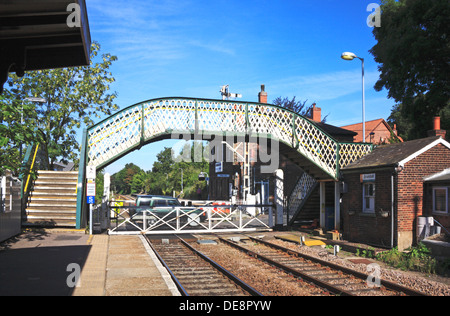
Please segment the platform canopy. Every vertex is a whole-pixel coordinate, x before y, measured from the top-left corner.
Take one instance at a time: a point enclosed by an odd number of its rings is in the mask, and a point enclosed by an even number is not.
[[[1,0],[0,5],[0,94],[3,89],[3,85],[6,81],[9,72],[15,72],[21,77],[25,71],[89,65],[89,60],[91,40],[85,0]]]

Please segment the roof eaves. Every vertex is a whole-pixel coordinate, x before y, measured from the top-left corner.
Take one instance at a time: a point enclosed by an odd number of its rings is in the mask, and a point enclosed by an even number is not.
[[[345,174],[363,172],[381,171],[386,170],[392,170],[398,167],[398,163],[391,163],[387,164],[384,164],[376,166],[367,166],[350,168],[346,167],[342,169],[341,168],[341,172]]]
[[[399,160],[399,165],[403,167],[407,163],[433,147],[439,144],[441,144],[450,149],[450,143],[441,138],[439,138],[434,141],[416,152],[404,159],[400,161]]]
[[[450,168],[449,168],[439,172],[425,177],[422,179],[426,182],[433,181],[445,181],[450,180]]]

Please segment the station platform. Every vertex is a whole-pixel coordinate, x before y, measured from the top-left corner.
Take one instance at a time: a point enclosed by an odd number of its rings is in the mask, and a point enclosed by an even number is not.
[[[0,244],[0,296],[155,296],[178,296],[179,294],[169,275],[156,258],[149,246],[144,243],[141,236],[128,236],[86,235],[84,231],[68,230],[44,230],[40,231],[27,231]],[[76,280],[80,281],[75,285]]]

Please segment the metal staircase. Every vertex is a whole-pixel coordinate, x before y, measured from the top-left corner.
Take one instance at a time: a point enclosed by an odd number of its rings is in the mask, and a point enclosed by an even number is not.
[[[308,201],[311,196],[316,190],[318,186],[318,182],[311,176],[308,173],[304,172],[299,178],[293,190],[288,199],[288,203],[287,208],[288,216],[290,223],[293,223],[298,217],[302,209]]]
[[[76,215],[77,197],[76,193],[77,187],[78,172],[38,171],[38,177],[34,182],[34,186],[30,194],[23,218],[22,226],[65,227],[76,227]]]

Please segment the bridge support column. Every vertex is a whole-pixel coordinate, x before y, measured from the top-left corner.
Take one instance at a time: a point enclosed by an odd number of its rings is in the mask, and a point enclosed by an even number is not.
[[[275,201],[276,205],[275,216],[275,228],[278,229],[282,229],[284,225],[284,190],[284,172],[282,169],[278,169],[275,173]]]
[[[326,210],[325,205],[326,201],[326,197],[325,192],[326,194],[325,182],[320,182],[319,184],[320,188],[319,186],[320,192],[319,190],[320,196],[320,226],[321,228],[325,228],[326,226]]]

